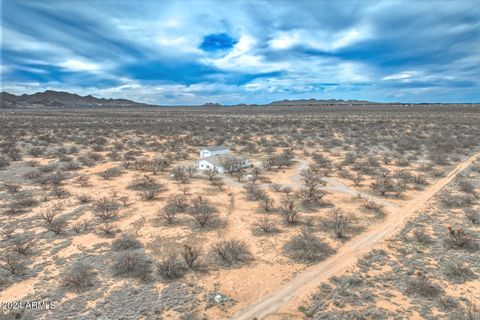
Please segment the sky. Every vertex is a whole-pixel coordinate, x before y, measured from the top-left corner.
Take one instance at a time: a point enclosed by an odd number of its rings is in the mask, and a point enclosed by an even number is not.
[[[321,1],[261,1],[234,0],[226,1],[184,0],[172,1],[80,0],[58,1],[1,0],[1,51],[0,62],[1,90],[16,94],[31,93],[47,90],[57,90],[108,98],[125,98],[147,103],[184,105],[216,102],[224,104],[263,103],[285,99],[355,99],[390,102],[480,102],[480,1],[391,0],[375,1]]]

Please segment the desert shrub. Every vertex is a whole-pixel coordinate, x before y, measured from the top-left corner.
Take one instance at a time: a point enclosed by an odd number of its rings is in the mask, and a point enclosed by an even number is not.
[[[133,190],[140,191],[147,190],[151,188],[158,187],[160,190],[163,186],[154,178],[148,175],[136,175],[130,183],[129,182],[128,188]]]
[[[179,278],[184,275],[185,269],[179,258],[178,254],[173,252],[163,256],[157,264],[158,273],[164,278],[169,280]]]
[[[82,174],[77,177],[76,182],[82,187],[86,187],[90,185],[90,177],[88,175]]]
[[[252,255],[249,250],[247,244],[243,241],[235,239],[228,240],[222,240],[218,242],[213,246],[212,250],[216,257],[220,259],[220,263],[230,265],[232,265],[240,263],[244,263],[252,259]]]
[[[311,263],[321,261],[334,252],[334,250],[324,243],[317,237],[307,228],[303,228],[300,234],[293,236],[284,246],[284,251],[292,260],[304,263]]]
[[[357,187],[361,185],[362,181],[366,180],[365,179],[360,173],[357,173],[357,175],[353,176],[351,179],[355,186],[357,186]]]
[[[371,187],[374,191],[379,193],[383,196],[385,196],[389,193],[395,191],[395,185],[391,179],[387,177],[377,177],[375,181],[371,183]]]
[[[430,279],[423,274],[419,272],[418,274],[413,276],[407,280],[406,285],[406,294],[417,294],[426,297],[433,297],[438,296],[441,292],[440,287],[436,285],[431,283]]]
[[[56,234],[57,235],[59,235],[63,233],[68,225],[67,221],[62,218],[55,218],[48,223],[46,225],[47,230],[52,232]]]
[[[75,222],[72,226],[72,228],[75,233],[79,233],[83,231],[87,231],[89,227],[89,221],[87,220],[82,220],[84,221],[79,221]]]
[[[375,201],[367,199],[363,199],[361,202],[363,207],[368,210],[374,211],[375,212],[379,214],[382,214],[384,211],[384,206],[381,204]]]
[[[266,196],[265,191],[261,189],[259,185],[254,182],[249,182],[243,186],[244,190],[246,191],[247,197],[248,199],[252,201],[256,201],[261,199]]]
[[[272,210],[273,208],[274,203],[274,199],[269,196],[266,193],[260,200],[260,208],[268,212]]]
[[[303,183],[303,187],[296,193],[297,197],[301,199],[304,206],[309,207],[316,206],[321,204],[321,200],[326,193],[319,189],[319,187],[325,184],[321,178],[320,169],[315,166],[311,166],[307,169],[302,170],[300,174],[302,178]]]
[[[143,190],[139,191],[138,194],[140,198],[146,201],[155,199],[157,196],[161,191],[161,187],[158,185],[151,185],[149,186]]]
[[[55,186],[60,186],[64,181],[68,179],[68,175],[64,172],[59,170],[49,175],[47,175],[48,182],[52,185]]]
[[[20,254],[25,255],[28,253],[34,244],[34,240],[32,238],[28,237],[16,237],[12,239],[12,250]]]
[[[184,244],[182,254],[181,254],[186,264],[190,269],[194,269],[196,267],[197,263],[198,260],[202,253],[202,249],[200,246],[190,245]]]
[[[474,275],[471,269],[463,263],[462,262],[454,261],[447,261],[444,266],[443,268],[443,272],[447,278],[448,279],[452,281],[459,282],[463,282],[467,280]]]
[[[13,239],[13,235],[15,231],[15,229],[7,227],[5,227],[2,231],[1,229],[1,233],[5,241]]]
[[[130,200],[128,196],[122,196],[117,199],[121,202],[122,206],[126,208],[127,207],[130,205]]]
[[[21,190],[22,186],[18,184],[12,183],[4,183],[2,187],[2,189],[6,190],[9,194],[15,194],[19,192]]]
[[[476,320],[480,319],[480,306],[477,304],[468,300],[467,299],[466,303],[450,313],[449,318],[451,320]]]
[[[456,194],[458,195],[452,194],[445,194],[441,199],[444,204],[448,207],[455,207],[460,208],[471,204],[474,200],[474,196],[470,195],[462,195]]]
[[[87,194],[80,194],[76,196],[78,197],[77,198],[79,202],[83,204],[91,202],[93,200],[91,196]]]
[[[463,229],[459,227],[455,229],[450,226],[448,228],[447,236],[445,240],[447,244],[447,245],[452,246],[461,247],[465,247],[470,243],[471,239]]]
[[[150,276],[152,268],[152,263],[151,259],[147,254],[142,251],[138,250],[128,250],[119,252],[113,259],[113,270],[116,275],[138,278],[145,280]]]
[[[171,175],[172,179],[176,181],[179,181],[184,184],[188,183],[190,181],[191,177],[188,172],[187,169],[187,167],[183,166],[177,166],[172,170]]]
[[[165,206],[160,209],[160,213],[162,218],[166,220],[169,224],[173,224],[175,221],[177,215],[180,211],[178,208],[178,207],[171,203],[167,203]]]
[[[275,229],[275,225],[273,221],[270,217],[270,216],[266,214],[262,214],[258,220],[257,225],[262,231],[266,233],[270,233],[274,231]]]
[[[415,184],[425,186],[423,185],[428,185],[427,177],[425,175],[421,174],[416,174],[418,175],[413,175],[413,181]]]
[[[121,169],[117,167],[113,167],[113,168],[106,169],[106,170],[98,174],[105,180],[108,180],[114,177],[116,177],[121,176],[123,172],[122,171]]]
[[[52,193],[55,197],[60,198],[65,198],[69,196],[70,194],[67,190],[61,187],[55,185],[52,189]]]
[[[479,224],[480,222],[480,213],[479,211],[472,208],[468,208],[464,210],[464,213],[466,217],[471,223],[475,224]]]
[[[25,272],[26,268],[25,261],[21,255],[15,252],[10,253],[1,254],[0,257],[0,268],[1,268],[9,272],[10,274],[14,275],[21,274],[24,270]]]
[[[103,234],[108,237],[112,237],[119,231],[118,227],[114,224],[110,222],[103,222],[98,226],[98,230]]]
[[[0,170],[5,168],[10,165],[10,161],[7,157],[3,156],[0,156]]]
[[[332,230],[338,238],[344,238],[346,234],[351,226],[354,219],[353,215],[349,213],[344,212],[341,208],[335,208],[330,210],[327,216],[323,222],[326,227]]]
[[[281,191],[282,187],[282,185],[277,183],[273,183],[270,185],[270,189],[275,192],[277,192],[277,193]]]
[[[280,213],[284,219],[286,223],[290,224],[294,224],[298,221],[299,215],[298,210],[296,210],[294,203],[288,196],[284,196],[283,198],[282,196],[281,202]]]
[[[86,263],[80,261],[76,261],[71,265],[67,271],[63,273],[62,278],[62,282],[64,286],[78,291],[85,290],[85,289],[94,285],[94,282],[96,273],[93,267]]]
[[[139,249],[143,247],[142,243],[138,240],[136,238],[133,234],[128,233],[124,233],[119,237],[112,242],[112,248],[114,251],[118,251],[134,249]]]
[[[430,236],[423,230],[419,229],[417,229],[413,231],[413,238],[416,242],[424,244],[428,244],[432,242],[432,240]]]
[[[464,179],[462,179],[458,181],[458,185],[461,191],[462,191],[469,194],[475,194],[475,186],[470,180]]]
[[[93,206],[94,212],[93,210],[94,215],[98,217],[103,220],[108,220],[115,219],[117,215],[117,212],[119,208],[119,204],[117,203],[115,199],[107,197],[102,197],[94,201]]]
[[[27,191],[17,193],[14,197],[14,204],[19,207],[26,208],[36,206],[38,203],[37,198],[36,200],[32,193]]]
[[[190,215],[198,222],[201,227],[206,227],[204,226],[210,225],[218,219],[217,209],[206,199],[200,196],[198,196],[192,200],[191,206],[189,212]]]

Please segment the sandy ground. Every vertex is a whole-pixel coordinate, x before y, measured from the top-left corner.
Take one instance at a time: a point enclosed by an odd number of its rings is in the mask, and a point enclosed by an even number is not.
[[[379,245],[386,239],[394,235],[402,226],[408,217],[412,216],[429,200],[457,176],[463,170],[476,160],[480,153],[478,153],[457,165],[446,177],[441,179],[400,208],[396,209],[389,209],[392,211],[384,222],[365,233],[358,236],[347,243],[333,256],[298,275],[279,290],[268,296],[251,306],[243,310],[237,315],[232,318],[237,320],[244,319],[279,319],[284,318],[287,314],[301,318],[302,316],[295,308],[310,294],[316,289],[321,282],[326,280],[333,275],[340,273],[350,266],[362,255],[373,248]]]
[[[226,310],[215,308],[206,309],[205,314],[211,319],[226,319],[239,312],[238,319],[249,319],[279,312],[301,317],[294,307],[325,279],[351,265],[358,256],[395,232],[400,227],[407,215],[413,214],[415,210],[451,180],[466,163],[457,166],[456,171],[433,185],[399,209],[400,204],[417,192],[409,190],[402,199],[388,198],[379,198],[367,188],[354,188],[351,183],[335,177],[325,178],[327,185],[321,188],[327,192],[326,201],[351,212],[360,210],[358,195],[385,204],[388,219],[371,230],[371,225],[382,222],[362,215],[358,223],[368,231],[345,244],[328,235],[323,240],[338,251],[337,255],[313,267],[293,262],[281,253],[283,244],[299,231],[298,227],[286,226],[276,217],[280,232],[271,236],[252,235],[259,215],[258,203],[246,200],[242,183],[237,182],[235,178],[225,175],[223,180],[227,183],[221,191],[212,186],[203,178],[194,178],[188,186],[190,196],[202,194],[218,205],[221,220],[226,223],[226,228],[199,230],[191,220],[183,216],[175,226],[168,226],[159,220],[158,212],[169,195],[180,193],[181,185],[170,181],[167,171],[154,176],[167,186],[168,190],[160,195],[156,201],[139,201],[135,191],[128,190],[127,185],[138,172],[127,171],[120,177],[105,181],[97,174],[119,163],[106,162],[80,171],[92,177],[91,186],[85,189],[71,183],[65,186],[71,194],[88,193],[95,198],[116,193],[120,196],[128,196],[132,203],[115,223],[121,231],[135,233],[153,257],[158,258],[161,254],[159,243],[180,244],[185,241],[199,241],[206,249],[219,239],[241,239],[247,242],[255,258],[253,262],[236,269],[213,269],[208,274],[189,275],[189,280],[195,282],[209,292],[220,292],[237,302]],[[96,233],[73,235],[69,245],[46,259],[50,260],[59,257],[67,259],[75,254],[97,246],[109,246],[112,240]],[[311,161],[296,155],[297,163],[292,167],[269,173],[270,180],[295,189],[301,186],[301,170],[306,169]],[[0,301],[13,301],[35,293],[35,287],[48,285],[41,282],[41,274],[13,284],[0,293]],[[320,218],[325,215],[328,209],[324,208],[310,213],[301,213],[305,217]],[[229,211],[228,204],[232,195],[235,200],[235,207]],[[88,209],[80,219],[94,218]],[[74,199],[70,199],[68,209],[77,207]],[[271,196],[278,202],[279,195],[268,191]],[[52,267],[52,273],[62,272],[60,268]],[[165,284],[159,283],[158,290],[164,288]],[[34,218],[43,207],[33,213]],[[267,184],[261,184],[265,189],[269,191]]]

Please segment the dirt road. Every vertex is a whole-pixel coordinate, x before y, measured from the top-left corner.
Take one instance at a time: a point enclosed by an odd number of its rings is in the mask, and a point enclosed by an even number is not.
[[[273,318],[278,311],[289,311],[294,309],[298,303],[314,292],[321,282],[329,279],[330,277],[343,271],[348,267],[353,265],[357,260],[361,256],[372,249],[384,240],[393,236],[402,228],[407,219],[413,216],[418,209],[422,208],[424,204],[455,178],[460,172],[466,168],[476,159],[480,156],[480,152],[457,165],[446,177],[438,181],[427,189],[419,194],[419,196],[409,201],[402,208],[392,208],[391,212],[383,223],[354,238],[344,245],[335,255],[297,275],[294,279],[287,283],[277,291],[261,300],[255,304],[248,307],[232,318],[235,320],[245,320]]]

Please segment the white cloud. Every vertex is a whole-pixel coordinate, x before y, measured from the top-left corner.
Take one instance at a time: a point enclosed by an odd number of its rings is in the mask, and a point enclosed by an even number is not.
[[[57,64],[61,67],[67,70],[75,72],[97,72],[101,70],[101,66],[98,64],[89,61],[85,61],[74,59],[70,59]]]
[[[388,75],[382,78],[382,80],[389,81],[394,81],[398,80],[400,81],[407,82],[413,80],[413,78],[415,78],[421,75],[422,73],[418,71],[404,71],[402,72],[397,73],[389,75]]]
[[[262,55],[257,52],[257,40],[249,35],[242,35],[238,42],[231,51],[222,57],[218,58],[205,58],[201,60],[204,63],[209,64],[221,69],[226,70],[236,71],[250,73],[264,73],[283,70],[289,66],[285,63],[279,62],[267,62]]]
[[[332,52],[349,46],[357,42],[371,38],[373,36],[371,30],[365,25],[343,30],[335,33],[331,33],[324,31],[298,30],[286,31],[280,32],[272,39],[268,43],[271,48],[277,50],[289,49],[296,46],[304,46],[328,52]]]

